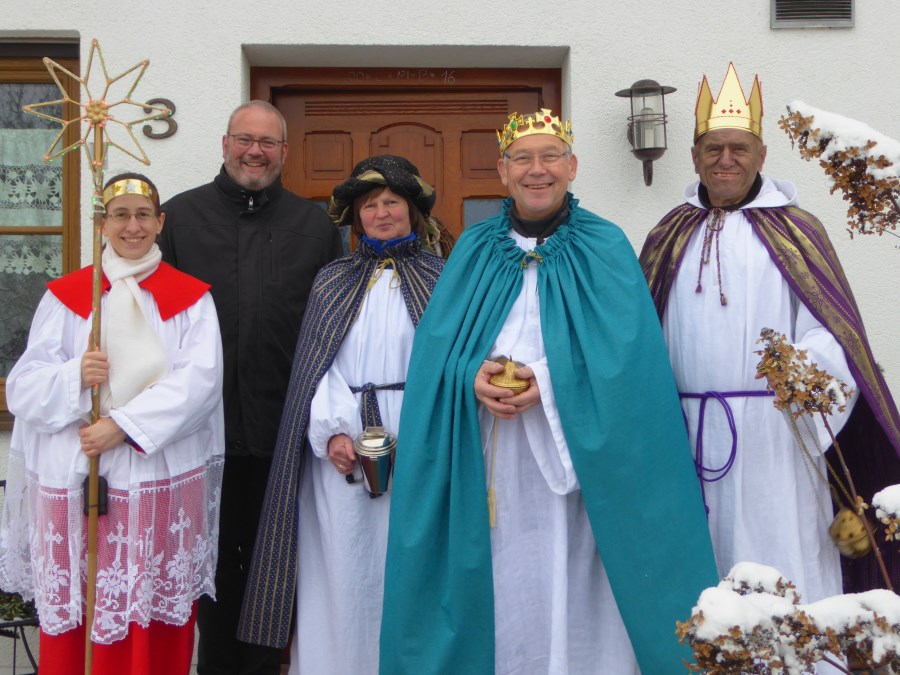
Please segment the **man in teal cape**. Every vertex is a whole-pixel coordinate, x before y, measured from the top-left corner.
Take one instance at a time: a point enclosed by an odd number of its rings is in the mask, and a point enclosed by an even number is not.
[[[511,195],[498,216],[466,229],[447,265],[418,328],[409,370],[394,477],[381,638],[381,673],[595,672],[654,675],[683,672],[688,650],[678,645],[675,621],[687,619],[700,592],[717,581],[711,545],[679,403],[658,321],[633,249],[617,226],[579,207],[567,188],[577,169],[570,126],[544,110],[532,116],[511,115],[501,134],[498,170]],[[502,355],[524,362],[513,374],[531,385],[524,393],[513,394],[488,382],[503,366],[486,360]]]

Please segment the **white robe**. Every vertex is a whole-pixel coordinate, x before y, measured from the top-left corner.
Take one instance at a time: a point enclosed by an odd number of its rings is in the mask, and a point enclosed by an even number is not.
[[[492,349],[490,357],[506,356],[532,367],[541,393],[541,403],[512,420],[497,420],[482,407],[480,415],[487,482],[490,478],[494,426],[497,430],[496,464],[493,481],[496,498],[496,528],[491,530],[495,617],[495,673],[501,675],[608,673],[626,675],[640,672],[599,556],[556,407],[541,331],[536,262],[525,269],[523,286]],[[536,241],[510,232],[524,252],[533,249]]]
[[[379,648],[390,496],[390,492],[373,499],[365,491],[359,466],[354,471],[356,481],[351,485],[335,469],[327,457],[327,442],[332,436],[343,433],[353,438],[363,430],[360,415],[363,394],[353,394],[348,387],[373,383],[377,385],[405,382],[415,330],[401,292],[388,267],[365,296],[359,314],[339,347],[335,360],[318,385],[311,407],[308,436],[313,453],[305,455],[299,496],[298,587],[297,631],[292,650],[290,674],[345,673],[378,674]],[[404,391],[381,390],[376,393],[385,430],[397,434]]]
[[[98,542],[98,594],[92,638],[105,645],[124,637],[131,621],[146,627],[151,619],[181,626],[189,619],[192,603],[202,594],[214,595],[219,496],[223,463],[224,434],[221,392],[222,364],[221,342],[215,306],[208,292],[186,310],[163,322],[150,292],[142,290],[142,304],[149,324],[161,338],[169,373],[123,406],[110,410],[110,417],[144,450],[143,454],[125,443],[100,455],[99,471],[109,484],[109,515],[100,516]],[[0,586],[35,597],[43,631],[56,635],[81,624],[87,522],[83,515],[82,483],[88,471],[88,460],[82,452],[78,432],[90,417],[90,389],[81,388],[81,359],[89,340],[91,322],[70,311],[48,291],[35,313],[27,348],[7,379],[7,400],[16,420],[11,440],[7,491],[0,536]],[[105,311],[107,297],[104,293],[100,312]]]
[[[773,566],[797,586],[805,603],[842,593],[839,553],[826,532],[832,520],[831,497],[823,476],[827,474],[821,454],[832,442],[820,420],[803,415],[797,422],[814,463],[805,457],[784,414],[774,408],[772,397],[728,398],[737,431],[737,449],[734,464],[723,480],[705,485],[711,535],[720,576],[724,576],[735,563],[747,561]],[[808,358],[852,388],[856,386],[839,343],[811,314],[791,290],[740,209],[729,213],[721,232],[718,254],[727,306],[720,305],[716,265],[716,245],[714,241],[709,264],[703,266],[702,292],[695,292],[705,226],[700,226],[690,241],[669,296],[663,327],[679,392],[765,390],[765,381],[755,379],[759,333],[765,326],[786,335],[788,341],[808,351]],[[703,442],[705,467],[722,467],[730,454],[732,438],[722,406],[712,399],[707,403]],[[743,208],[796,205],[796,189],[791,183],[764,178],[761,191],[754,201]],[[695,452],[700,401],[683,399],[692,447]],[[828,421],[835,434],[842,428],[856,398],[852,398],[845,414],[833,414]],[[687,202],[699,206],[696,182],[685,191]]]

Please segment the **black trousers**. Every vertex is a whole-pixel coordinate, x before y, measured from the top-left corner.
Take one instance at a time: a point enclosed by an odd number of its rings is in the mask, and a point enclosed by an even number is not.
[[[222,492],[217,571],[215,576],[217,600],[213,601],[207,595],[201,598],[198,605],[197,624],[199,631],[197,675],[280,675],[280,650],[241,642],[236,637],[242,602],[272,459],[249,456],[226,456]]]

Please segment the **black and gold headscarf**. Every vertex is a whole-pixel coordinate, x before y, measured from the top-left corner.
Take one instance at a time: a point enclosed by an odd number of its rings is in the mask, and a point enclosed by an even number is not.
[[[354,227],[354,203],[360,197],[373,190],[386,187],[398,195],[408,198],[421,213],[425,224],[425,233],[416,233],[423,238],[423,243],[428,250],[447,258],[454,242],[453,236],[437,218],[430,214],[436,200],[435,189],[422,179],[418,168],[403,157],[385,154],[366,158],[356,165],[348,179],[334,188],[327,210],[329,216],[337,226],[349,225],[357,235],[362,236]]]

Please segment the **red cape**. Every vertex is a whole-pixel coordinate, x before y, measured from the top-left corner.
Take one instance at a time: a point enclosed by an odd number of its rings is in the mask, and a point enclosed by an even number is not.
[[[208,284],[177,269],[162,261],[157,270],[138,284],[153,295],[161,317],[164,321],[192,306],[212,287]],[[92,267],[88,266],[46,284],[50,292],[71,311],[86,319],[90,316],[92,308]],[[102,289],[105,293],[111,286],[104,274],[102,280]]]

